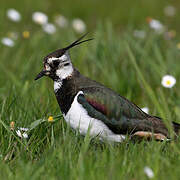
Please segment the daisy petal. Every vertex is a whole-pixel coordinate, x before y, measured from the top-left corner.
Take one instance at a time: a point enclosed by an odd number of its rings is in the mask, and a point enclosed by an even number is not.
[[[161,82],[162,86],[164,86],[166,88],[171,88],[176,84],[176,80],[173,76],[169,75],[165,75],[164,77],[163,75]]]
[[[164,9],[164,13],[166,16],[170,16],[171,17],[175,15],[176,11],[175,7],[170,5],[168,7],[167,5]]]
[[[144,173],[146,174],[148,178],[153,178],[154,177],[154,173],[151,168],[150,168],[146,166],[145,168],[144,166]]]
[[[76,20],[75,18],[72,22],[72,26],[74,30],[78,33],[84,33],[86,30],[86,24],[84,23],[85,22],[80,19],[78,17]]]
[[[21,20],[21,16],[19,12],[17,10],[13,9],[8,9],[7,12],[7,17],[11,20],[15,22],[19,22]]]
[[[55,22],[59,27],[64,28],[68,26],[68,21],[64,16],[60,15],[59,15],[55,17]]]
[[[6,46],[11,47],[15,46],[14,45],[14,41],[12,39],[5,37],[4,38],[3,37],[1,41],[2,43],[3,44]]]
[[[53,24],[47,23],[49,24],[44,24],[43,27],[43,31],[47,33],[48,34],[52,34],[56,32],[56,28]]]
[[[32,20],[36,23],[42,25],[47,23],[48,21],[48,16],[45,14],[41,12],[34,12],[32,15]]]

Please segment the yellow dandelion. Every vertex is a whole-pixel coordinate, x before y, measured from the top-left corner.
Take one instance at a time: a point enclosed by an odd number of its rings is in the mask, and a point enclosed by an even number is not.
[[[30,36],[30,32],[28,31],[24,31],[22,34],[23,38],[28,39]]]
[[[12,120],[10,123],[10,129],[13,130],[14,130],[15,124],[14,120],[13,122]]]
[[[177,49],[179,49],[180,51],[180,43],[177,44]]]
[[[53,122],[53,118],[54,117],[50,116],[49,115],[48,122]]]

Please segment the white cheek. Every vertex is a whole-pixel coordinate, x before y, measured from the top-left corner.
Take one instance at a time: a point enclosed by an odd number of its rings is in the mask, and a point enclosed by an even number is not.
[[[73,70],[72,66],[67,66],[69,67],[64,67],[60,69],[56,70],[56,75],[61,79],[65,79],[70,76],[72,75]]]
[[[59,60],[64,61],[66,61],[68,58],[69,57],[65,54],[63,55],[59,58]]]
[[[49,58],[47,62],[50,63],[51,63],[55,60],[58,60],[60,58],[52,57],[50,58]]]

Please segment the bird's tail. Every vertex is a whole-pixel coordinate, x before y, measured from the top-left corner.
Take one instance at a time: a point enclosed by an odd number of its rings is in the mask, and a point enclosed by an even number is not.
[[[179,135],[180,135],[180,124],[175,122],[171,122],[173,123],[173,127],[176,134]]]

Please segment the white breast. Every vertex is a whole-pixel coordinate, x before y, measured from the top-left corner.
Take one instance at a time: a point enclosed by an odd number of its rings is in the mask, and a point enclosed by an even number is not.
[[[90,135],[95,137],[95,136],[99,135],[103,140],[105,138],[106,140],[118,142],[122,142],[125,138],[125,136],[123,135],[119,135],[115,134],[102,122],[101,121],[90,117],[87,112],[82,106],[82,105],[78,103],[77,98],[80,94],[84,94],[83,93],[81,90],[76,96],[69,110],[66,115],[63,115],[66,122],[74,129],[78,129],[80,133],[80,134],[85,135],[87,132],[89,127],[89,129]]]

